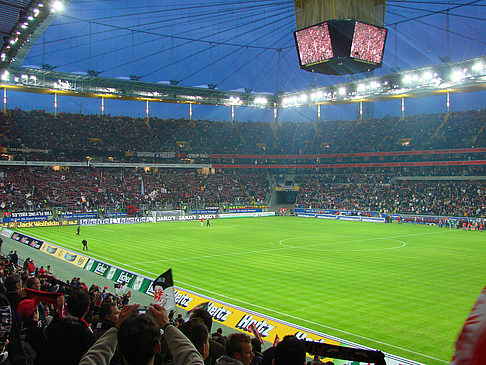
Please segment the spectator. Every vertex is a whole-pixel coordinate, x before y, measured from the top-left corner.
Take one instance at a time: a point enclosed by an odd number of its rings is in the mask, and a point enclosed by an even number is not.
[[[210,344],[209,333],[207,327],[203,321],[200,317],[194,317],[189,320],[179,327],[180,331],[191,341],[201,355],[202,359],[206,361],[210,354]]]
[[[48,341],[48,347],[50,351],[50,364],[57,365],[77,365],[84,354],[93,344],[96,340],[96,337],[83,317],[88,313],[90,302],[88,294],[84,291],[80,290],[73,290],[67,298],[68,317],[62,319],[56,316],[51,323],[46,329],[45,333]]]
[[[95,331],[94,331],[97,338],[101,337],[105,332],[116,325],[118,319],[119,311],[116,302],[105,302],[101,304],[98,312],[100,320],[97,324]]]
[[[306,352],[305,347],[302,341],[298,340],[295,336],[286,336],[283,340],[278,343],[275,349],[274,356],[274,365],[304,365],[306,358]]]
[[[212,365],[214,365],[217,359],[226,354],[225,348],[222,344],[218,342],[213,339],[210,339],[209,356],[206,362]],[[191,316],[191,319],[197,318],[201,319],[207,328],[208,334],[211,331],[213,318],[206,309],[199,309],[194,310]]]
[[[12,318],[12,325],[9,337],[9,343],[7,347],[9,354],[9,361],[14,365],[24,365],[28,361],[32,361],[35,357],[35,352],[32,347],[21,339],[21,329],[22,325],[20,317],[17,312],[18,305],[24,295],[22,288],[20,275],[14,274],[6,278],[5,282],[6,296],[11,306]]]
[[[252,360],[254,356],[253,352],[250,338],[247,334],[241,333],[232,333],[227,337],[226,346],[226,354],[216,360],[216,365],[250,365]]]
[[[252,365],[261,365],[262,363],[263,358],[262,351],[262,345],[259,339],[253,337],[251,340],[252,347],[254,355],[254,356],[252,360]]]
[[[169,323],[167,312],[164,308],[155,305],[149,309],[152,314],[136,314],[138,304],[126,306],[121,310],[116,327],[110,329],[100,338],[81,360],[80,365],[97,365],[108,364],[118,346],[126,365],[145,365],[152,364],[156,353],[161,351],[160,336],[160,329],[164,329],[164,337],[177,365],[204,365],[203,359],[194,346],[178,329]]]

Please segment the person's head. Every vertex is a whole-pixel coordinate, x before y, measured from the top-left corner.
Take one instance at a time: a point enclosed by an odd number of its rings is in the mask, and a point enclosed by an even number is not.
[[[90,299],[88,295],[85,291],[81,290],[73,290],[69,295],[66,301],[69,314],[74,317],[83,318],[88,311],[90,303]]]
[[[257,338],[253,337],[252,339],[251,337],[251,343],[253,351],[256,352],[261,353],[261,343]]]
[[[15,274],[8,276],[5,280],[4,284],[7,291],[16,291],[21,289],[22,287],[21,282],[21,278],[19,275]]]
[[[245,365],[250,365],[251,361],[254,356],[252,349],[250,337],[249,335],[242,333],[233,333],[228,336],[226,343],[226,351],[227,355],[242,362]]]
[[[39,278],[35,277],[29,277],[26,281],[26,288],[32,289],[35,290],[41,290],[41,284]]]
[[[205,361],[209,356],[209,333],[207,328],[205,324],[201,318],[192,318],[180,326],[179,328],[184,335],[191,341]]]
[[[118,333],[118,341],[119,349],[127,365],[146,365],[152,360],[157,352],[160,352],[160,327],[155,321],[152,315],[148,314],[133,315],[124,320],[121,324]]]
[[[206,326],[209,332],[211,332],[212,324],[212,317],[207,310],[203,309],[195,309],[191,316],[191,320],[193,318],[201,318]]]
[[[104,319],[113,323],[114,324],[116,324],[118,318],[119,312],[119,311],[115,302],[105,302],[100,305],[99,312],[98,312],[100,319]]]
[[[301,365],[305,364],[306,357],[306,353],[305,346],[302,341],[298,340],[295,336],[286,336],[283,340],[279,342],[275,348],[273,364],[276,365]]]

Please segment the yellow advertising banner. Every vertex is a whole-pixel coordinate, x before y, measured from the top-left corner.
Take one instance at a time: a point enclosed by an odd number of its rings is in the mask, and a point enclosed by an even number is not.
[[[300,327],[262,315],[257,313],[232,306],[213,300],[179,288],[175,288],[175,299],[177,306],[185,310],[190,311],[200,308],[206,309],[211,315],[214,321],[223,325],[239,331],[251,334],[249,327],[254,324],[262,339],[273,344],[276,336],[281,339],[288,335],[294,335],[300,339],[304,339],[336,345],[340,345],[340,342],[309,331]]]
[[[65,226],[78,225],[78,219],[63,219],[58,221],[50,220],[35,221],[15,222],[1,223],[0,226],[4,228],[16,229],[17,228],[25,228],[46,227]]]
[[[62,260],[70,263],[81,268],[84,268],[88,260],[88,258],[77,253],[66,250],[48,243],[44,242],[41,247],[40,250],[50,255]]]

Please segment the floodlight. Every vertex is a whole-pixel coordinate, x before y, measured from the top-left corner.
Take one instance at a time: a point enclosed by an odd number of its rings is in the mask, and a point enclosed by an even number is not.
[[[51,2],[51,11],[54,12],[62,11],[64,7],[64,6],[63,2],[59,0],[56,0]]]
[[[267,100],[265,97],[256,97],[254,101],[257,104],[267,104],[268,101]]]
[[[404,84],[407,84],[411,83],[412,79],[413,79],[411,74],[406,74],[403,78],[402,80]]]
[[[451,77],[452,81],[457,82],[463,79],[464,77],[464,72],[460,70],[454,70],[451,75]]]
[[[346,94],[346,88],[344,87],[340,87],[338,91],[339,95],[343,96],[344,95]]]
[[[305,94],[301,94],[300,97],[300,101],[302,102],[306,102],[307,100],[307,95]]]
[[[380,83],[376,81],[372,81],[370,84],[370,89],[376,89],[380,87],[381,85]]]
[[[431,71],[427,71],[423,74],[422,79],[423,81],[427,81],[431,79],[432,79],[433,76]]]
[[[1,80],[4,81],[8,81],[9,76],[9,72],[7,71],[5,71],[1,76]]]
[[[472,69],[475,71],[480,71],[482,70],[484,66],[482,62],[478,62],[476,63],[472,66]]]

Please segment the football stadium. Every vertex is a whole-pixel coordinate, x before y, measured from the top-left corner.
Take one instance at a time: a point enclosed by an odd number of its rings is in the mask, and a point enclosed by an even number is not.
[[[174,3],[161,0],[0,0],[0,29],[4,40],[0,53],[0,68],[3,108],[0,114],[0,364],[211,364],[409,365],[485,364],[486,190],[486,1],[328,0],[191,0]]]

